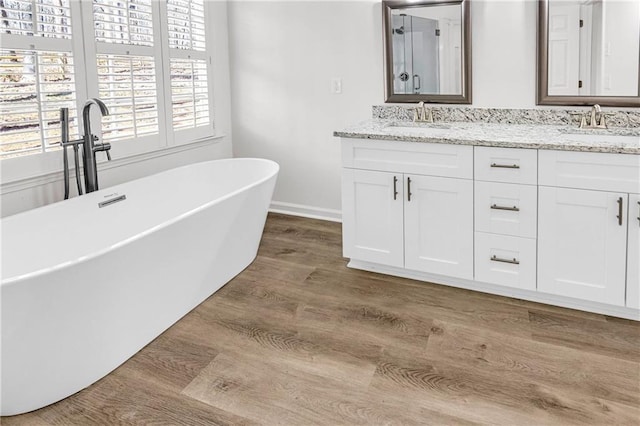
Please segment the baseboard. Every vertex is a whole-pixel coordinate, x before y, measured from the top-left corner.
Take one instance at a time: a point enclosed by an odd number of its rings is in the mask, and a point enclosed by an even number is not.
[[[270,212],[303,217],[330,221],[335,222],[342,222],[342,215],[340,210],[329,209],[311,206],[276,201],[272,201],[269,210]]]
[[[640,310],[621,306],[617,306],[582,300],[533,291],[506,287],[476,281],[414,271],[351,259],[347,266],[351,268],[390,275],[454,287],[535,302],[572,309],[640,321]]]

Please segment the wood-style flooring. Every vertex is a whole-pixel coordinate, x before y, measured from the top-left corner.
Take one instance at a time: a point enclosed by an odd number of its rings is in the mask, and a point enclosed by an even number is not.
[[[91,386],[58,403],[24,415],[2,418],[2,425],[145,425],[149,424],[182,425],[243,424],[284,425],[430,424],[439,425],[493,424],[510,425],[586,425],[640,425],[640,323],[349,269],[341,255],[341,227],[336,223],[270,214],[258,257],[251,266],[112,373]]]

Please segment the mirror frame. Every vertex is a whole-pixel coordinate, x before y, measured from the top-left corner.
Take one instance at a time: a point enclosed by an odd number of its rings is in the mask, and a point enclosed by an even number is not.
[[[548,90],[548,22],[549,0],[538,0],[537,29],[537,68],[536,105],[589,106],[597,104],[602,106],[625,107],[640,107],[640,51],[639,55],[638,84],[638,94],[635,96],[581,96],[549,95]]]
[[[384,0],[382,4],[383,12],[383,26],[385,73],[385,103],[410,103],[415,102],[465,104],[472,104],[472,98],[471,94],[472,84],[471,47],[471,28],[469,10],[469,0]],[[437,94],[394,94],[393,89],[393,73],[392,40],[390,34],[392,9],[403,9],[427,6],[446,5],[457,5],[461,5],[462,21],[461,26],[463,33],[461,38],[462,46],[461,70],[462,74],[462,91],[461,95]]]

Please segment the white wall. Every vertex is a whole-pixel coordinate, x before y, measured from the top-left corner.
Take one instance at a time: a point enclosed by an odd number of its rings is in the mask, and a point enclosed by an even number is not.
[[[227,12],[227,4],[223,2],[212,2],[210,6],[213,13],[213,20],[208,28],[213,30],[212,39],[213,43],[214,102],[213,110],[216,133],[223,136],[205,142],[154,153],[151,159],[146,155],[127,158],[114,158],[113,163],[102,163],[98,165],[100,187],[105,188],[134,179],[183,165],[211,159],[226,158],[232,156],[231,141],[231,126]],[[0,188],[0,216],[6,216],[62,200],[64,192],[63,187],[62,172],[61,172],[16,181],[9,178],[3,173]],[[76,195],[75,182],[72,174],[71,187],[71,196]],[[73,164],[72,156],[73,150],[69,150],[70,156],[70,164]],[[62,153],[60,153],[60,170],[62,170]]]
[[[536,44],[537,22],[537,2],[533,0],[472,0],[471,5],[472,27],[473,107],[519,108],[536,108]]]
[[[640,1],[627,1],[623,2],[607,1],[603,3],[604,9],[604,43],[603,90],[602,95],[609,96],[628,96],[638,92],[638,57],[632,53],[638,51],[639,41]]]
[[[372,2],[325,2],[319,1],[289,2],[231,1],[229,7],[232,108],[235,156],[262,157],[273,159],[282,165],[274,197],[274,201],[334,210],[340,209],[340,143],[331,133],[349,124],[369,118],[371,105],[381,102],[383,88],[380,5]],[[343,93],[331,94],[332,78],[342,78]]]
[[[339,218],[340,202],[340,140],[332,136],[333,131],[371,117],[371,105],[384,103],[381,2],[372,1],[236,1],[229,3],[229,34],[231,58],[232,114],[235,155],[263,157],[275,160],[282,166],[274,197],[274,207]],[[536,46],[536,2],[532,0],[473,0],[471,4],[472,27],[473,107],[535,108]],[[331,79],[342,78],[342,94],[331,94]]]

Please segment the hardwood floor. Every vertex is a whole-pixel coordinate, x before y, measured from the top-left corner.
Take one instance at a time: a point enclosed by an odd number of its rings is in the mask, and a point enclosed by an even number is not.
[[[431,424],[580,425],[640,424],[640,323],[349,269],[341,255],[341,232],[339,224],[270,213],[258,257],[251,266],[112,373],[86,389],[58,403],[24,415],[1,418],[2,425],[166,424],[171,425],[252,424],[277,425]]]

